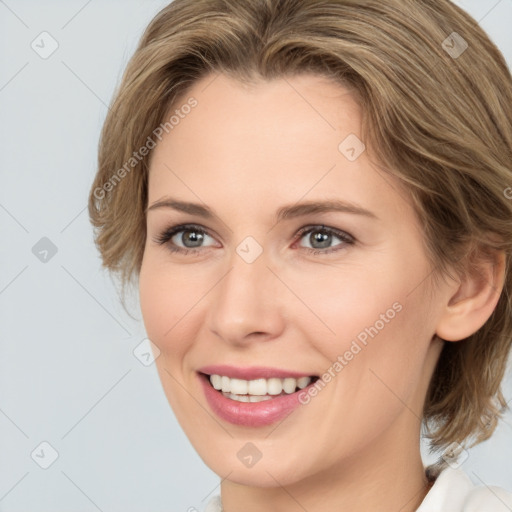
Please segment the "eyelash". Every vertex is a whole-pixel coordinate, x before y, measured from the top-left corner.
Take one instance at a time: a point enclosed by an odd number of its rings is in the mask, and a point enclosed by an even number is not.
[[[168,243],[173,236],[182,231],[194,231],[212,237],[206,230],[199,226],[191,224],[183,224],[169,227],[152,240],[159,245],[168,245],[168,250],[174,253],[180,253],[184,255],[195,254],[205,249],[201,247],[197,248],[189,248],[185,249]],[[305,235],[317,231],[336,236],[344,243],[339,244],[334,247],[323,250],[304,247],[300,247],[311,254],[326,254],[338,251],[348,245],[354,245],[355,239],[347,233],[333,228],[326,227],[323,225],[310,225],[302,228],[296,233],[297,240],[299,240]]]

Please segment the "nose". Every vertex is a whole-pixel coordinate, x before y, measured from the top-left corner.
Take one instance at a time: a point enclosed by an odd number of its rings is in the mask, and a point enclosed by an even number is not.
[[[267,341],[279,337],[284,327],[284,321],[283,308],[285,299],[283,285],[269,267],[269,262],[264,251],[255,261],[248,263],[234,250],[229,269],[210,295],[209,320],[210,330],[219,338],[227,343],[240,346],[256,341]]]

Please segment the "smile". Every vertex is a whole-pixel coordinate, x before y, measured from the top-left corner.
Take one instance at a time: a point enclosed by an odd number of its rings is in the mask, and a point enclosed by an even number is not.
[[[313,377],[301,377],[297,379],[292,377],[288,377],[283,379],[278,378],[247,380],[232,378],[214,374],[209,377],[210,382],[215,390],[221,391],[224,396],[232,400],[243,402],[249,402],[253,403],[271,399],[276,396],[293,393],[308,386],[312,382]]]
[[[274,371],[267,369],[252,369],[246,370],[229,367],[212,367],[213,373],[202,372],[208,368],[201,369],[198,375],[207,402],[213,412],[222,419],[230,423],[243,426],[258,427],[272,424],[283,419],[301,404],[298,393],[315,384],[319,377],[314,375],[308,376],[299,374],[289,375],[294,372]]]

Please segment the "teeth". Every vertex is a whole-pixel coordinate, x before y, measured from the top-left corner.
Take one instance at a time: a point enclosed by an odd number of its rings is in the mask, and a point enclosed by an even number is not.
[[[221,378],[221,388],[223,392],[230,392],[230,383],[231,379],[229,377],[223,376]]]
[[[285,392],[289,394],[295,392],[295,390],[297,386],[297,380],[293,378],[284,378],[282,387]]]
[[[223,393],[223,395],[233,400],[243,402],[259,402],[269,400],[273,399],[271,397],[267,395],[263,396],[247,395],[240,395],[229,393]]]
[[[311,381],[311,378],[307,377],[302,377],[297,380],[297,386],[301,389],[306,388],[304,387],[308,386]]]
[[[267,395],[262,396],[250,395],[249,396],[249,402],[259,402],[269,400],[271,400],[271,397]]]
[[[272,378],[267,380],[267,393],[271,395],[277,395],[281,393],[283,389],[283,383],[281,379],[276,378]]]
[[[248,381],[239,379],[230,379],[230,387],[229,391],[234,394],[241,395],[246,395],[248,391]]]
[[[215,389],[221,391],[224,395],[239,401],[249,401],[254,402],[262,400],[257,399],[253,400],[252,397],[257,398],[264,397],[265,400],[272,397],[267,395],[278,395],[282,393],[289,394],[294,393],[297,388],[302,389],[311,383],[311,377],[302,377],[298,379],[289,377],[283,379],[277,378],[249,380],[230,378],[226,376],[214,375],[210,375],[210,382]]]
[[[253,395],[266,395],[267,389],[267,384],[265,379],[256,379],[258,380],[254,380],[248,381],[248,394]]]
[[[210,381],[215,389],[218,390],[222,389],[222,377],[218,375],[211,375],[210,380]]]

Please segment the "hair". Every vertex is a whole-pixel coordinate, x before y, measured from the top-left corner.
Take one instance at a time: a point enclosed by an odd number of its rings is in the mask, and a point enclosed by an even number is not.
[[[473,445],[490,437],[506,405],[501,388],[512,340],[512,120],[512,77],[502,54],[471,16],[447,0],[242,0],[175,0],[156,15],[146,29],[114,95],[100,137],[97,173],[90,191],[88,209],[103,267],[119,278],[123,289],[139,275],[146,237],[147,184],[151,158],[140,158],[134,152],[150,144],[151,136],[196,81],[210,74],[222,73],[246,83],[309,73],[324,76],[353,91],[362,109],[362,138],[375,155],[379,165],[406,187],[424,231],[426,252],[437,277],[468,272],[477,259],[501,250],[506,254],[505,281],[496,307],[487,322],[472,335],[457,343],[445,342],[429,386],[423,412],[432,451],[473,439]]]

